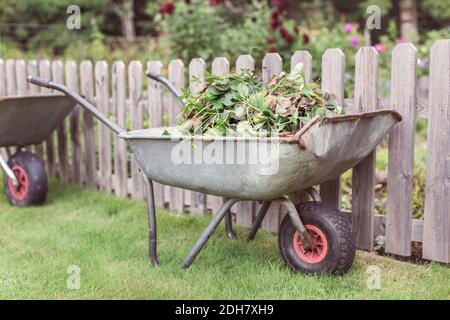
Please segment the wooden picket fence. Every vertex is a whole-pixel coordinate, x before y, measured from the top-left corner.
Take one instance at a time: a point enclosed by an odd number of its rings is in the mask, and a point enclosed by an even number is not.
[[[402,114],[404,120],[389,133],[389,147],[387,216],[373,215],[374,199],[375,151],[353,169],[351,218],[358,247],[364,250],[373,250],[374,236],[385,235],[386,251],[397,255],[411,256],[411,241],[423,242],[423,258],[448,263],[450,260],[450,40],[438,40],[431,49],[428,99],[419,99],[416,71],[417,51],[412,44],[398,44],[392,52],[391,93],[388,99],[379,98],[378,81],[378,53],[371,47],[363,47],[356,53],[355,84],[353,98],[344,97],[345,56],[340,49],[329,49],[323,54],[321,82],[323,89],[334,94],[347,113],[373,110],[378,108],[393,107]],[[180,104],[159,84],[144,77],[145,69],[166,75],[179,89],[188,85],[193,93],[202,89],[202,81],[194,81],[193,77],[203,80],[207,64],[201,59],[193,59],[186,68],[181,60],[172,60],[166,70],[160,61],[148,61],[145,66],[139,61],[133,61],[127,66],[121,61],[114,62],[110,68],[105,61],[82,61],[78,66],[76,62],[7,60],[0,60],[0,96],[33,94],[49,90],[27,84],[26,75],[37,75],[63,83],[79,92],[120,125],[132,129],[176,124],[176,117],[180,110]],[[62,181],[96,187],[105,192],[113,193],[120,197],[144,198],[143,182],[135,162],[127,152],[125,143],[111,134],[110,130],[93,119],[91,115],[78,107],[43,145],[33,146],[33,150],[46,161],[49,174],[57,173]],[[428,120],[425,209],[424,220],[411,219],[414,153],[415,122],[419,118]],[[156,204],[182,214],[188,207],[190,214],[204,214],[210,210],[216,211],[222,202],[222,198],[156,184]],[[234,208],[236,224],[249,228],[259,204],[247,201],[236,204]],[[268,53],[262,61],[262,79],[266,82],[282,71],[282,59],[278,53]],[[323,201],[338,206],[340,202],[340,178],[320,185]],[[298,51],[291,57],[291,68],[303,62],[306,80],[311,81],[313,58],[307,51]],[[265,230],[276,232],[283,213],[280,208],[274,205],[262,225]],[[216,58],[212,63],[212,74],[228,73],[232,66],[226,58]],[[235,62],[233,70],[252,69],[257,65],[250,55],[241,55]]]

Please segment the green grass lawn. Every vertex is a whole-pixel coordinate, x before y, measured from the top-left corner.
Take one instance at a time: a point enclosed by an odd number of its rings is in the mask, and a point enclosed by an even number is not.
[[[444,299],[450,298],[450,268],[436,264],[416,265],[401,262],[367,253],[358,252],[354,265],[348,274],[342,277],[323,276],[317,277],[292,273],[282,262],[278,253],[276,236],[261,231],[254,242],[246,242],[244,229],[237,227],[238,241],[231,241],[226,238],[222,225],[189,270],[181,270],[181,261],[209,221],[209,217],[177,216],[163,210],[158,210],[160,268],[151,268],[147,255],[147,229],[146,208],[143,201],[122,200],[95,190],[71,186],[64,186],[52,180],[46,206],[21,209],[10,207],[0,186],[0,299],[76,299],[80,298],[109,299],[329,299],[431,298]],[[68,290],[66,284],[70,265],[77,265],[81,271],[81,286],[79,290]],[[381,274],[381,289],[370,289],[366,286],[369,275],[367,268],[372,265],[379,267]]]

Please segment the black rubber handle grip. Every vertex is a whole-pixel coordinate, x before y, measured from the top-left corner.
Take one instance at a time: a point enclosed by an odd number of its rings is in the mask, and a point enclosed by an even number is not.
[[[34,76],[28,76],[27,79],[27,81],[31,83],[36,85],[41,86],[48,88],[49,88],[49,83],[52,81],[45,79]]]
[[[160,82],[161,80],[161,75],[159,75],[159,74],[148,71],[147,71],[146,75],[148,75],[146,76],[156,81]]]

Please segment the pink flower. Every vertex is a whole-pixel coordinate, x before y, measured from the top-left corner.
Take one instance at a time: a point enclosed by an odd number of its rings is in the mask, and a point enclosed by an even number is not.
[[[356,37],[352,37],[351,40],[351,45],[356,46],[359,44],[359,39]]]
[[[353,25],[350,23],[345,23],[344,26],[344,32],[346,33],[350,33],[352,31]]]
[[[379,44],[375,44],[374,47],[378,52],[384,52],[385,50],[385,48],[383,44],[377,43]]]
[[[398,43],[407,43],[407,41],[405,39],[401,38],[398,40]]]

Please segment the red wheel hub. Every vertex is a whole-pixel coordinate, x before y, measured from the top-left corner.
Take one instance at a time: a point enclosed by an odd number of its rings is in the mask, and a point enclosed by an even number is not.
[[[13,197],[17,200],[20,201],[24,199],[28,193],[29,187],[29,182],[27,174],[21,166],[15,165],[12,168],[12,170],[15,175],[18,182],[18,186],[14,186],[13,182],[10,178],[8,181],[8,187],[12,196]]]
[[[309,233],[313,244],[313,248],[306,250],[304,249],[300,238],[296,230],[293,237],[293,245],[295,252],[300,259],[307,263],[312,264],[316,264],[322,262],[325,258],[328,252],[329,247],[328,242],[324,233],[317,227],[313,225],[305,225],[305,227]]]

